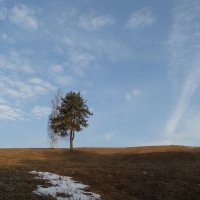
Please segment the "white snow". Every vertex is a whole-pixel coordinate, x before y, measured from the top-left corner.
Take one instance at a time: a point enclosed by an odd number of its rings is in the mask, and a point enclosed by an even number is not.
[[[46,182],[52,184],[48,187],[42,187],[40,184],[37,189],[33,191],[35,194],[40,195],[50,195],[58,200],[100,200],[100,195],[90,192],[86,192],[83,190],[90,186],[88,186],[83,184],[75,181],[70,177],[66,176],[62,176],[55,174],[47,172],[43,172],[31,171],[30,173],[38,176],[36,177],[48,181]]]

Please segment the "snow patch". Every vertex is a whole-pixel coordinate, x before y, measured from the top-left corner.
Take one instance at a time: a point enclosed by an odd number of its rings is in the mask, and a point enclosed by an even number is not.
[[[47,172],[43,172],[31,171],[30,174],[38,175],[37,176],[37,178],[45,180],[47,180],[47,183],[49,183],[52,185],[48,187],[42,187],[40,184],[37,189],[33,191],[35,194],[40,195],[50,195],[58,200],[100,200],[100,195],[91,192],[87,192],[83,190],[89,187],[89,186],[83,184],[73,180],[71,177],[66,176],[62,176],[55,174]]]

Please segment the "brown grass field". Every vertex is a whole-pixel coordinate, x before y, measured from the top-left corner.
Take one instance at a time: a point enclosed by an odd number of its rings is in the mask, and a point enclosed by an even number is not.
[[[73,151],[66,149],[0,149],[0,199],[5,200],[27,200],[44,199],[42,200],[53,199],[50,197],[44,197],[33,194],[32,191],[37,188],[37,184],[45,184],[42,180],[35,179],[33,175],[27,173],[32,170],[46,171],[63,175],[72,176],[75,180],[80,181],[91,186],[91,191],[100,194],[103,200],[200,200],[200,148],[177,146],[158,146],[156,147],[115,148],[78,148]]]

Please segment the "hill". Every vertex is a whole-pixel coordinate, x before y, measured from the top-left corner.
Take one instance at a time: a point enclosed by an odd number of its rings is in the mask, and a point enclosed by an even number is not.
[[[200,200],[200,148],[180,146],[148,146],[150,147],[110,148],[78,148],[73,151],[66,149],[0,149],[0,199],[5,200],[18,199],[22,200],[47,199],[53,199],[49,197],[38,196],[32,193],[38,184],[45,184],[43,180],[34,179],[33,175],[27,173],[33,170],[50,172],[73,177],[75,180],[80,181],[91,186],[91,190],[96,193],[100,194],[103,200],[190,200]]]

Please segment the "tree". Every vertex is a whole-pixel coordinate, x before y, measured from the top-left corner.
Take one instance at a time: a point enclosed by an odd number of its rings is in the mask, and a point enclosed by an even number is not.
[[[70,149],[73,149],[73,143],[75,135],[75,132],[79,132],[83,130],[83,128],[87,127],[88,125],[88,119],[90,115],[94,115],[89,110],[87,104],[86,106],[86,102],[81,95],[80,92],[74,92],[70,91],[72,92],[67,93],[65,97],[61,99],[61,105],[56,109],[58,109],[58,113],[56,116],[52,116],[50,120],[51,128],[55,134],[61,136],[59,137],[64,137],[69,136],[70,138]]]
[[[59,139],[59,134],[56,134],[52,128],[51,127],[51,119],[56,117],[59,113],[58,108],[61,104],[61,98],[62,94],[60,88],[56,93],[54,99],[53,98],[51,102],[52,106],[52,110],[49,116],[48,123],[48,128],[47,130],[49,142],[51,148],[53,148],[57,147],[57,146]]]

